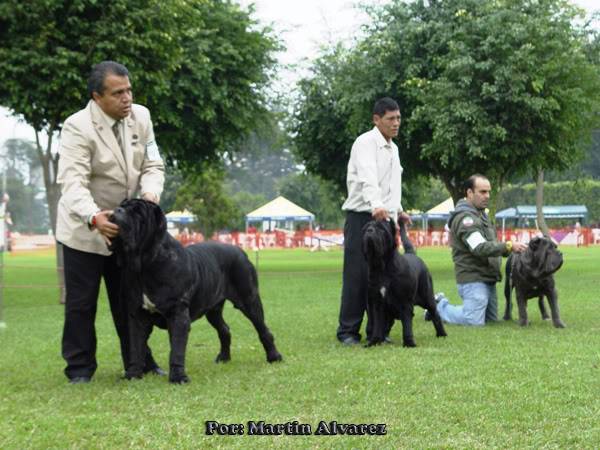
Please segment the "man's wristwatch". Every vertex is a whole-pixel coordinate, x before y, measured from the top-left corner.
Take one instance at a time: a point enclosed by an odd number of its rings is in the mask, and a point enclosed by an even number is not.
[[[88,216],[88,221],[87,221],[89,229],[91,230],[96,227],[97,223],[96,217],[99,211],[95,213]]]
[[[509,253],[513,251],[512,250],[513,245],[512,241],[508,241],[504,244],[506,245],[506,249]]]

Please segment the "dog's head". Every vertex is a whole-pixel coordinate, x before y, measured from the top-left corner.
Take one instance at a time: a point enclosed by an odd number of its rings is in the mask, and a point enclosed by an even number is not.
[[[563,263],[563,258],[562,253],[558,250],[557,246],[551,239],[544,237],[536,237],[529,242],[528,247],[521,257],[521,261],[526,267],[528,274],[531,278],[541,279],[550,276],[560,269]]]
[[[165,234],[167,228],[165,215],[160,207],[155,203],[140,199],[125,200],[114,210],[110,220],[119,226],[119,235],[113,241],[109,249],[117,254],[119,260],[135,272],[141,272],[142,256],[152,259],[159,250],[159,245]]]
[[[393,220],[381,220],[383,221],[372,220],[365,224],[362,231],[362,250],[367,260],[371,263],[375,263],[379,261],[383,262],[393,256],[394,252],[397,251],[398,245],[396,239],[396,226]]]

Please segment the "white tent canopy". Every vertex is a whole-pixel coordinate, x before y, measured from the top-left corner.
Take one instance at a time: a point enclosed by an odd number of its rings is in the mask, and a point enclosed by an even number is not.
[[[195,222],[196,218],[191,212],[186,209],[182,211],[173,211],[165,215],[168,223],[177,223],[182,224]]]
[[[448,216],[454,209],[454,202],[451,196],[449,198],[435,206],[426,212],[429,216],[437,215],[444,216]]]
[[[421,220],[423,229],[425,232],[428,228],[428,222],[431,220],[438,220],[447,221],[449,217],[451,212],[454,211],[454,202],[451,196],[445,200],[437,205],[433,207],[424,213],[410,215],[413,221]]]
[[[246,229],[250,222],[276,222],[280,221],[291,222],[298,222],[303,221],[308,222],[311,229],[315,218],[314,214],[300,207],[282,196],[280,196],[246,215]]]

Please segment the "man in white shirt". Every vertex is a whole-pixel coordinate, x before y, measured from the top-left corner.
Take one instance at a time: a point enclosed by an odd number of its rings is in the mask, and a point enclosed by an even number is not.
[[[364,313],[367,309],[367,265],[361,247],[363,226],[370,220],[385,220],[389,218],[410,223],[410,218],[403,210],[401,204],[401,192],[402,170],[397,147],[392,140],[398,133],[401,122],[401,113],[398,105],[393,99],[386,97],[375,102],[373,113],[374,128],[358,137],[353,144],[347,171],[347,182],[348,196],[342,208],[346,213],[346,220],[344,228],[344,263],[341,302],[337,339],[345,345],[359,344],[361,338],[360,329]],[[367,322],[367,340],[370,334],[370,326]]]

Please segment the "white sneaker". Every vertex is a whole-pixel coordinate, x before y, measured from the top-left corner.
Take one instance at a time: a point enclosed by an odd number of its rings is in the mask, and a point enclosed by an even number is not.
[[[436,305],[444,298],[445,298],[445,294],[442,292],[438,292],[440,293],[435,294],[434,298]],[[431,321],[432,319],[432,317],[428,310],[425,310],[424,315],[424,320],[427,321]]]

